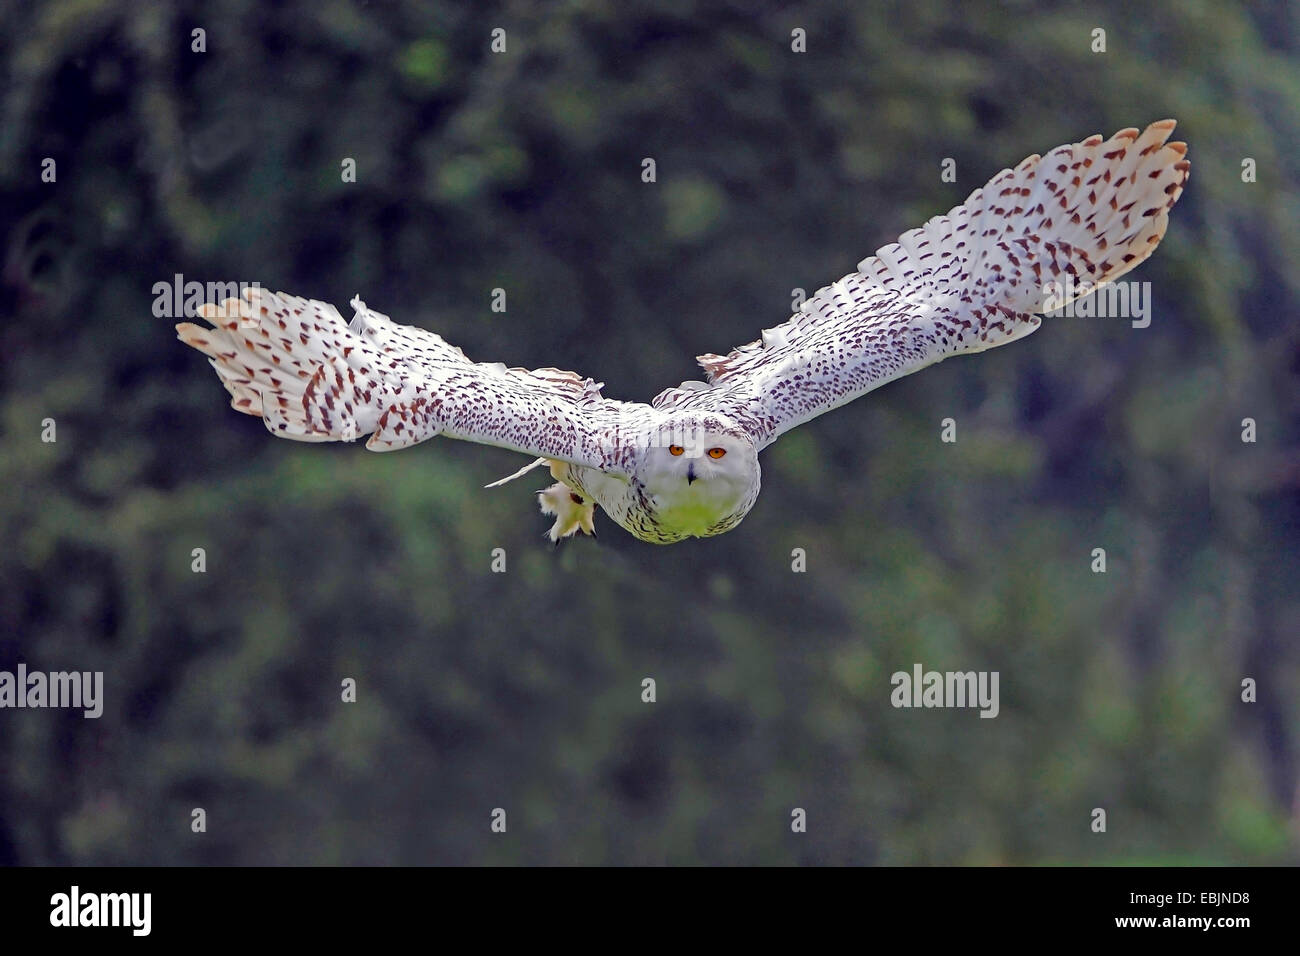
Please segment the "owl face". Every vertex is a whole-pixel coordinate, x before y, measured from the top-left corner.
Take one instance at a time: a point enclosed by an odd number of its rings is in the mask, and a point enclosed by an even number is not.
[[[758,478],[757,450],[748,436],[702,427],[677,429],[666,443],[653,445],[646,450],[638,476],[654,504],[658,521],[685,534],[701,534],[741,508],[750,500]]]

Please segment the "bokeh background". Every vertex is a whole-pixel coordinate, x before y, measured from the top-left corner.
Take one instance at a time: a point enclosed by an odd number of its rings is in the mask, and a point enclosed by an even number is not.
[[[502,2],[0,2],[0,393],[0,668],[104,670],[106,714],[0,711],[0,864],[843,864],[1288,863],[1298,860],[1300,361],[1300,78],[1296,6],[1283,3],[745,3]],[[938,365],[799,429],[764,454],[764,495],[741,527],[723,537],[662,548],[639,543],[600,516],[600,538],[549,549],[528,480],[487,492],[480,487],[525,463],[510,453],[440,439],[394,455],[273,440],[258,420],[233,413],[210,367],[151,312],[156,281],[250,281],[342,305],[355,293],[399,321],[433,328],[480,360],[575,369],[606,382],[608,396],[641,400],[698,373],[691,356],[744,343],[790,314],[792,289],[814,290],[1033,151],[1174,115],[1194,168],[1163,245],[1131,278],[1152,283],[1152,323],[1061,318],[1014,346]],[[1000,671],[1001,716],[891,708],[889,674],[920,661],[929,669]],[[1092,808],[1107,809],[1107,833],[1090,832]],[[956,445],[938,440],[945,417],[958,421]],[[807,810],[808,833],[791,833],[792,808]],[[508,833],[489,832],[495,807],[507,809]],[[658,183],[641,182],[642,158],[656,158]],[[192,808],[207,810],[207,833],[190,832]],[[1107,549],[1108,573],[1091,573],[1094,547]],[[57,183],[39,181],[44,157],[57,160]],[[657,680],[658,702],[641,702],[642,678]],[[956,159],[957,183],[940,181],[942,158]],[[1258,681],[1258,703],[1240,701],[1245,677]],[[358,681],[358,702],[340,702],[345,677]],[[508,572],[491,573],[492,549],[505,548]],[[488,50],[495,27],[506,29],[507,53]],[[790,51],[794,28],[807,30],[808,53]],[[57,443],[39,440],[44,418],[57,420]],[[1241,442],[1244,417],[1258,422],[1258,442]],[[791,572],[792,549],[806,549],[807,573]],[[207,573],[190,570],[195,547],[207,549]],[[1095,27],[1107,30],[1107,53],[1090,50]]]

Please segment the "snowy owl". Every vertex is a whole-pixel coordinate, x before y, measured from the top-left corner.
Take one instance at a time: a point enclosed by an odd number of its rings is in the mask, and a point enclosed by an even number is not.
[[[948,357],[1003,345],[1034,332],[1045,313],[1122,276],[1149,256],[1165,233],[1169,211],[1183,191],[1189,169],[1185,143],[1166,142],[1176,123],[1167,120],[1057,148],[1000,173],[960,205],[881,249],[850,274],[810,296],[793,317],[726,355],[701,355],[706,378],[664,390],[649,404],[608,400],[593,379],[552,368],[532,370],[473,362],[434,332],[395,323],[354,297],[350,324],[330,304],[257,289],[197,310],[214,328],[179,323],[178,338],[209,356],[237,411],[260,416],[273,434],[300,441],[350,441],[369,434],[368,449],[398,450],[440,435],[511,449],[536,459],[492,488],[546,465],[556,483],[538,493],[542,512],[555,517],[550,540],[593,531],[595,506],[642,541],[665,544],[733,529],[753,507],[760,490],[759,453],[787,430],[890,382]]]

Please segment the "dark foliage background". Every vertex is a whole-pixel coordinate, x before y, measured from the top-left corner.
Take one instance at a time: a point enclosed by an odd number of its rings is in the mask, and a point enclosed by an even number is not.
[[[1296,6],[1280,3],[704,3],[190,2],[0,1],[1,478],[0,668],[104,670],[108,702],[100,721],[52,711],[0,711],[0,863],[1272,863],[1297,861],[1299,328],[1300,102]],[[549,552],[531,493],[540,480],[482,491],[522,459],[444,439],[395,455],[271,440],[257,420],[234,414],[209,367],[150,309],[159,280],[251,281],[343,305],[355,293],[401,321],[436,329],[477,359],[582,370],[632,399],[699,375],[690,356],[735,346],[789,316],[793,288],[816,289],[1029,153],[1175,115],[1194,170],[1163,246],[1132,278],[1152,283],[1153,323],[1062,318],[1020,344],[929,369],[796,431],[764,455],[764,496],[737,532],[664,549],[639,543],[598,517],[601,536]],[[889,674],[912,665],[1001,672],[1002,716],[891,708]],[[508,810],[509,833],[489,833],[492,808]],[[958,420],[958,444],[938,441],[942,418]],[[1091,808],[1108,810],[1108,833],[1089,832]],[[791,808],[808,810],[808,833],[790,833]],[[1107,548],[1109,572],[1090,573],[1092,548]],[[1259,681],[1259,703],[1240,702],[1242,678]],[[488,51],[492,28],[507,30],[507,54]],[[339,702],[344,677],[358,680],[358,703]],[[791,573],[791,549],[807,550],[808,573]],[[1258,421],[1258,443],[1240,441],[1242,418]],[[492,549],[506,549],[508,573],[490,573]],[[645,156],[657,159],[659,182],[640,182]],[[1258,161],[1258,183],[1241,182],[1242,158]],[[208,832],[190,832],[192,808],[207,810]],[[658,703],[639,700],[645,676],[657,679]],[[790,52],[793,28],[807,30],[808,53]],[[942,158],[956,159],[958,183],[940,181]],[[1107,29],[1107,53],[1090,52],[1093,28]],[[57,160],[57,183],[39,181],[44,157]],[[495,287],[507,289],[508,312],[489,310]],[[207,573],[191,572],[193,548],[207,549]],[[57,443],[39,440],[44,418],[57,420]]]

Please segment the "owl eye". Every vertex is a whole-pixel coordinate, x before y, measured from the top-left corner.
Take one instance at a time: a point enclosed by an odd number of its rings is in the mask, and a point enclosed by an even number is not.
[[[684,447],[677,445],[670,445],[669,450],[670,454],[674,456],[681,456],[684,452]]]
[[[719,459],[725,456],[726,450],[719,447],[708,449],[707,453],[711,459]]]

